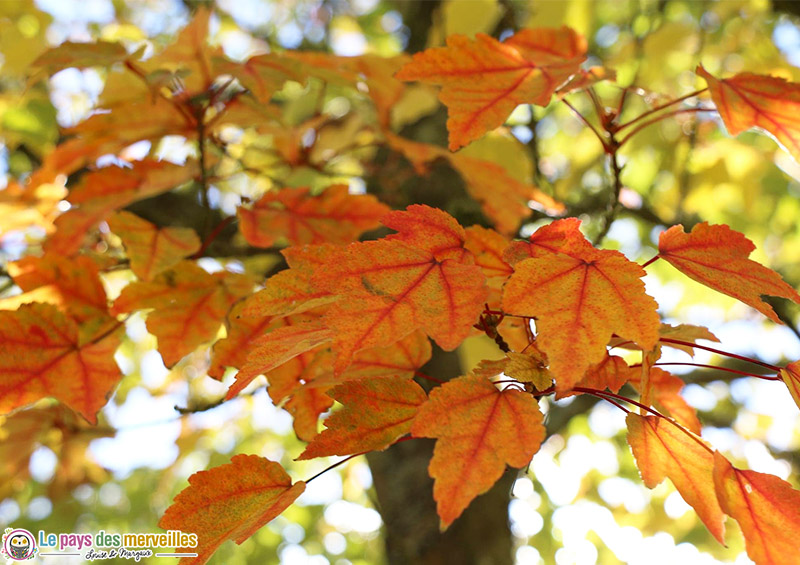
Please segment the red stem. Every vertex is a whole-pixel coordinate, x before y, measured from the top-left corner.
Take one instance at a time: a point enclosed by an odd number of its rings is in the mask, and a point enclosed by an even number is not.
[[[567,105],[576,116],[591,130],[601,143],[603,146],[605,153],[610,153],[612,150],[609,145],[605,137],[568,101],[565,97],[562,102]]]
[[[426,380],[427,380],[441,384],[444,384],[446,381],[430,376],[425,374],[420,371],[416,370],[415,375]]]
[[[681,102],[689,98],[697,96],[707,91],[707,88],[703,88],[680,97],[671,101],[658,106],[647,111],[626,123],[622,124],[617,127],[617,131],[621,130],[634,124],[663,109]]]
[[[670,343],[694,347],[732,358],[751,363],[767,368],[778,373],[780,373],[781,368],[777,366],[754,359],[702,345],[677,339],[662,337],[658,339],[665,343]]]
[[[699,438],[679,424],[670,418],[668,418],[659,412],[643,404],[623,396],[607,391],[582,387],[574,387],[572,390],[579,392],[583,392],[603,399],[610,402],[609,397],[632,404],[670,423],[680,430],[706,450],[713,455],[714,451],[709,447]],[[618,403],[612,402],[614,404],[619,407]]]
[[[307,484],[327,472],[343,464],[356,457],[369,453],[369,451],[363,452],[351,455],[327,467],[321,471],[310,478],[304,481]],[[408,440],[415,439],[411,436],[404,436],[395,441],[392,445]]]
[[[647,261],[642,265],[642,268],[645,268],[656,261],[656,260],[660,259],[660,256],[658,254]]]
[[[202,257],[204,253],[210,245],[225,228],[236,219],[236,216],[228,216],[217,225],[206,238],[198,252],[191,256],[192,259],[197,259]]]
[[[680,365],[691,366],[713,369],[740,375],[745,376],[753,377],[765,380],[783,380],[778,376],[761,375],[738,370],[722,366],[719,366],[689,362],[659,362],[654,364],[654,366]]]
[[[622,147],[625,143],[642,130],[668,117],[669,117],[685,113],[691,113],[709,111],[716,111],[709,108],[690,108],[688,109],[681,109],[665,113],[658,116],[637,126],[618,143],[618,147]]]

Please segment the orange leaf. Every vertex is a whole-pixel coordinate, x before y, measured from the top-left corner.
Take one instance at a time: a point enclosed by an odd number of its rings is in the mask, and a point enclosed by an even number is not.
[[[628,442],[631,447],[644,483],[648,488],[654,488],[666,478],[670,479],[685,501],[694,508],[700,518],[712,534],[720,543],[724,543],[724,516],[713,487],[714,459],[709,451],[670,422],[654,416],[641,416],[630,412],[627,417],[628,431]]]
[[[79,413],[93,425],[97,422],[96,414],[106,403],[111,392],[122,376],[113,357],[120,341],[115,331],[104,337],[100,336],[95,343],[70,319],[61,314],[54,306],[45,304],[28,304],[15,311],[0,311],[0,412],[5,413],[46,397],[54,397]]]
[[[484,228],[476,225],[466,228],[465,247],[475,256],[475,262],[483,271],[485,276],[490,282],[494,279],[506,280],[513,272],[513,268],[503,259],[503,252],[509,246],[509,241],[502,235],[491,229]]]
[[[226,318],[227,336],[217,341],[212,348],[211,362],[208,371],[210,377],[221,380],[225,372],[225,367],[232,367],[239,368],[245,363],[251,343],[270,329],[281,327],[282,320],[268,317],[260,318],[247,317],[240,315],[246,301],[239,301],[233,305]]]
[[[792,488],[790,484],[776,476],[752,471],[734,468],[720,453],[714,452],[714,482],[719,503],[723,510],[738,521],[744,536],[747,554],[758,565],[795,565],[800,554],[800,492]]]
[[[413,381],[390,377],[378,377],[344,383],[330,390],[328,394],[343,405],[343,409],[334,413],[325,422],[326,429],[312,441],[298,459],[300,460],[332,455],[344,455],[383,450],[408,432],[420,406],[428,399],[422,388]]]
[[[520,469],[529,463],[545,436],[543,418],[536,400],[528,394],[515,390],[500,391],[487,379],[475,375],[458,378],[434,389],[427,403],[423,404],[412,426],[412,436],[438,438],[428,470],[434,479],[434,495],[442,529],[446,529],[463,511],[475,497],[489,490],[504,472],[507,464]]]
[[[769,133],[793,156],[796,161],[800,161],[800,119],[797,114],[800,109],[800,84],[787,81],[781,78],[750,73],[741,73],[727,79],[717,79],[711,75],[700,64],[695,71],[706,80],[712,98],[729,133],[734,136],[745,130],[757,127]]]
[[[184,558],[181,563],[199,565],[206,562],[224,541],[233,540],[240,544],[293,503],[296,498],[306,489],[303,480],[292,484],[291,479],[279,464],[255,455],[235,455],[230,463],[193,474],[189,479],[189,486],[176,496],[173,503],[165,512],[158,524],[163,529],[195,533],[197,537],[197,547],[175,548],[179,552],[190,552],[199,554],[194,558]]]
[[[715,290],[733,297],[753,307],[777,323],[782,323],[771,307],[759,297],[764,294],[786,298],[800,304],[800,295],[775,272],[749,259],[749,255],[755,248],[754,244],[742,234],[732,230],[727,225],[713,225],[703,222],[695,226],[688,235],[679,224],[661,233],[659,240],[659,255],[689,277]]]
[[[580,383],[580,386],[604,390],[607,388],[612,392],[617,393],[622,386],[632,380],[639,380],[642,371],[638,368],[630,367],[622,357],[607,354],[601,362],[589,368]]]
[[[128,58],[128,54],[124,46],[119,43],[100,41],[93,43],[77,43],[68,41],[50,49],[38,57],[30,66],[44,69],[50,76],[64,69],[69,68],[107,67]]]
[[[527,258],[549,257],[553,253],[558,253],[567,248],[574,247],[586,247],[586,239],[580,231],[581,220],[577,218],[566,218],[541,227],[529,237],[528,241],[512,241],[503,254],[503,259],[512,266]]]
[[[657,367],[652,367],[649,372],[649,384],[654,405],[660,410],[664,411],[689,430],[697,434],[701,432],[701,424],[694,408],[690,406],[680,394],[685,384],[681,378]],[[641,393],[641,370],[633,368],[628,382]]]
[[[506,283],[503,298],[503,310],[509,313],[537,319],[538,347],[547,354],[558,391],[566,391],[580,381],[589,367],[602,361],[606,353],[606,346],[613,333],[633,341],[648,350],[658,341],[659,316],[656,311],[656,302],[646,294],[641,278],[646,272],[616,251],[595,249],[578,232],[579,222],[559,220],[539,231],[559,235],[555,239],[545,238],[548,242],[556,241],[551,248],[534,244],[528,247],[535,256],[516,263],[515,272]],[[532,242],[545,237],[533,235]]]
[[[112,312],[116,314],[151,308],[155,309],[147,315],[146,323],[148,330],[158,338],[158,349],[166,366],[171,367],[202,344],[215,338],[228,310],[235,301],[251,291],[252,283],[247,276],[226,272],[210,274],[192,262],[184,261],[172,269],[161,274],[152,282],[134,282],[125,287],[113,305]]]
[[[693,346],[698,340],[702,339],[716,342],[720,341],[711,331],[704,327],[688,324],[679,324],[675,326],[668,324],[662,323],[659,332],[660,339],[667,338],[687,342],[693,345],[682,344],[664,341],[660,341],[660,346],[673,348],[686,352],[689,356],[694,356],[695,349]],[[640,348],[635,344],[617,337],[614,337],[609,344],[610,347],[617,347],[630,350],[640,350]]]
[[[169,227],[161,228],[127,211],[120,211],[107,220],[110,229],[121,237],[129,256],[131,269],[141,280],[150,281],[156,275],[172,267],[182,259],[200,250],[201,242],[195,231],[189,228]]]
[[[78,322],[84,322],[92,318],[104,317],[108,316],[108,308],[106,294],[99,276],[99,268],[89,257],[81,256],[70,259],[48,253],[44,257],[26,257],[8,265],[8,270],[14,281],[25,293],[46,289],[51,292],[55,303]]]
[[[247,298],[240,313],[242,317],[284,316],[313,309],[335,301],[336,297],[331,293],[320,289],[311,283],[311,273],[302,269],[290,268],[279,272],[268,279],[265,283],[265,288]]]
[[[327,388],[323,388],[307,386],[300,386],[289,398],[283,407],[293,416],[293,428],[299,440],[311,442],[318,434],[318,417],[330,409],[334,401],[327,393]]]
[[[115,210],[122,208],[135,201],[151,197],[174,188],[194,177],[199,169],[196,161],[189,161],[183,166],[152,160],[137,161],[131,168],[112,166],[85,175],[79,184],[70,191],[68,198],[73,207],[55,220],[57,230],[44,244],[48,252],[64,255],[73,255],[80,249],[88,233],[92,232],[99,222],[103,220]]]
[[[325,267],[317,270],[312,281],[321,288],[344,297],[331,306],[323,321],[334,333],[337,375],[344,370],[358,350],[389,345],[420,327],[444,349],[453,350],[470,333],[472,325],[478,317],[488,292],[481,269],[472,263],[472,256],[463,246],[464,230],[445,212],[424,206],[410,206],[407,211],[391,213],[383,220],[384,224],[400,232],[381,240],[355,243],[343,248],[330,248]]]
[[[570,28],[564,27],[558,29],[527,29],[519,32],[502,43],[484,34],[477,34],[474,40],[462,35],[454,35],[447,38],[447,47],[430,49],[414,55],[413,59],[395,75],[402,80],[414,80],[443,85],[439,98],[448,108],[449,148],[455,150],[482,136],[486,132],[503,124],[510,113],[519,104],[533,103],[543,106],[547,104],[555,90],[568,78],[577,71],[585,58],[586,40]]]
[[[240,207],[238,211],[241,232],[250,244],[259,247],[270,247],[284,237],[291,244],[346,243],[357,239],[360,234],[379,225],[380,220],[390,209],[371,195],[351,195],[346,185],[335,185],[328,188],[320,195],[312,195],[309,188],[286,188],[268,192],[249,209]]]
[[[784,368],[780,372],[781,377],[789,390],[797,406],[800,407],[800,361],[796,361],[789,364]]]
[[[226,395],[226,399],[231,399],[244,389],[258,375],[265,374],[299,355],[308,351],[332,339],[331,331],[314,320],[296,325],[290,325],[278,328],[252,341],[246,361],[237,374],[235,382],[231,385]]]
[[[430,341],[422,331],[418,330],[388,346],[361,350],[356,354],[347,370],[338,377],[339,380],[349,380],[383,376],[388,376],[412,378],[415,371],[430,360],[432,351]]]

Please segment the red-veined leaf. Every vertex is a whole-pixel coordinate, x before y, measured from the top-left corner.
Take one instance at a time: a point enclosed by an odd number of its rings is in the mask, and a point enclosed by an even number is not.
[[[477,34],[474,40],[462,35],[454,35],[447,38],[447,47],[433,48],[418,54],[395,75],[402,80],[417,80],[442,86],[439,98],[448,108],[448,130],[450,134],[450,149],[455,150],[480,137],[488,131],[502,125],[513,109],[520,104],[533,103],[543,106],[547,104],[555,90],[568,78],[577,71],[585,58],[586,40],[570,28],[563,27],[559,29],[528,29],[520,31],[502,43],[484,34]]]
[[[795,565],[800,551],[800,493],[785,481],[773,475],[734,468],[719,452],[715,452],[713,477],[718,500],[723,511],[737,520],[744,536],[748,556],[758,565]]]
[[[420,406],[428,399],[422,388],[413,381],[394,377],[377,377],[349,382],[339,385],[328,391],[328,395],[342,404],[343,408],[325,420],[326,429],[319,434],[298,458],[299,460],[332,455],[343,455],[382,450],[410,431],[411,424]]]
[[[188,565],[199,565],[206,562],[224,541],[233,540],[241,544],[263,526],[276,517],[295,501],[305,489],[305,484],[302,480],[293,484],[289,476],[279,464],[255,455],[235,455],[230,463],[193,474],[189,479],[189,486],[178,494],[159,522],[159,527],[168,530],[176,530],[197,534],[197,545],[177,548],[178,552],[198,553],[197,557],[181,559],[181,563]]]
[[[757,309],[776,323],[782,323],[770,305],[760,299],[763,294],[788,298],[800,304],[800,294],[783,280],[781,275],[747,258],[755,247],[749,239],[725,225],[713,225],[703,222],[695,226],[689,234],[684,233],[683,225],[676,225],[661,234],[659,240],[659,255],[689,277],[715,290],[733,297]]]
[[[796,361],[789,364],[784,368],[780,372],[781,377],[789,390],[792,397],[798,407],[800,407],[800,361]]]
[[[628,431],[628,442],[632,450],[644,484],[649,488],[654,488],[666,478],[670,479],[685,501],[694,508],[700,518],[718,541],[724,544],[724,515],[717,498],[712,480],[714,472],[714,459],[709,451],[670,422],[654,416],[641,416],[630,412],[627,417]]]
[[[412,436],[438,438],[428,470],[434,479],[434,496],[443,529],[448,527],[463,511],[475,497],[489,490],[505,471],[506,465],[519,468],[527,465],[538,450],[545,435],[542,416],[536,400],[528,394],[517,390],[499,390],[486,378],[478,376],[465,376],[446,383],[432,392],[427,403],[422,405],[412,427]]]
[[[14,311],[0,311],[0,412],[5,413],[46,397],[54,397],[82,415],[90,423],[97,423],[96,414],[106,403],[111,392],[122,376],[114,359],[114,354],[120,342],[117,332],[90,336],[73,321],[62,314],[51,304],[27,304]]]

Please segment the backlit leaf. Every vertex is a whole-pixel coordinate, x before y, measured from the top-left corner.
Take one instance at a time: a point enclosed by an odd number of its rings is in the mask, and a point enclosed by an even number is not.
[[[463,511],[475,497],[489,490],[505,471],[506,465],[518,468],[526,466],[538,450],[545,435],[542,416],[536,400],[528,394],[517,390],[498,390],[494,384],[480,376],[459,377],[433,390],[427,403],[423,404],[412,426],[412,436],[437,438],[433,457],[429,466],[429,473],[434,479],[434,495],[442,529],[447,528]]]
[[[800,361],[796,361],[789,364],[784,368],[780,372],[781,377],[789,390],[797,406],[800,407]]]
[[[734,136],[753,127],[757,127],[771,134],[796,160],[800,161],[800,95],[800,84],[787,81],[781,78],[750,73],[740,73],[728,79],[716,79],[701,66],[697,67],[696,72],[706,80],[713,100],[722,119],[729,133]]]
[[[66,68],[82,68],[108,66],[125,60],[128,56],[126,49],[119,43],[100,41],[93,43],[78,43],[67,41],[47,51],[41,55],[32,63],[33,67],[41,68],[51,75]]]
[[[158,349],[166,366],[171,367],[203,343],[211,341],[216,336],[228,310],[237,299],[249,293],[253,285],[248,276],[225,272],[210,274],[192,262],[183,261],[174,268],[159,275],[151,282],[134,282],[125,287],[113,305],[112,312],[116,314],[145,309],[154,309],[147,315],[146,326],[158,339]]]
[[[733,297],[757,309],[776,323],[782,323],[770,305],[760,299],[763,294],[788,298],[800,304],[800,294],[783,280],[779,274],[747,258],[755,247],[749,239],[725,225],[713,225],[703,222],[695,226],[688,235],[679,224],[661,233],[659,240],[659,255],[689,277],[715,290]]]
[[[302,460],[331,455],[346,455],[384,449],[408,432],[420,406],[427,400],[427,396],[421,387],[413,381],[392,377],[379,377],[347,382],[330,390],[328,394],[343,405],[342,409],[336,412],[325,421],[326,429],[319,434],[298,458]]]
[[[197,557],[182,559],[180,563],[198,565],[206,562],[224,541],[233,540],[241,544],[263,526],[283,512],[305,489],[305,484],[302,480],[293,484],[289,476],[279,464],[256,455],[235,455],[230,463],[193,474],[189,479],[189,486],[178,494],[157,525],[166,530],[180,530],[184,532],[197,534],[197,546],[175,548],[179,552],[198,553]]]
[[[265,288],[246,299],[240,314],[244,317],[277,316],[284,316],[309,310],[336,301],[336,296],[327,291],[321,290],[311,283],[311,274],[300,269],[291,268],[282,271],[269,278],[264,284]]]
[[[59,312],[54,306],[45,304],[22,305],[17,311],[0,311],[0,412],[5,413],[47,397],[54,397],[82,415],[90,423],[97,423],[96,413],[105,405],[112,390],[122,376],[113,356],[121,340],[115,332],[98,336],[95,343],[81,332],[77,324]]]
[[[283,238],[293,245],[327,243],[347,243],[356,239],[362,233],[379,225],[379,219],[390,210],[372,195],[350,195],[346,185],[333,185],[319,195],[312,195],[309,188],[286,188],[268,192],[250,208],[239,208],[240,230],[249,244],[259,247],[270,247]]]
[[[450,149],[455,150],[480,137],[488,131],[502,125],[513,109],[520,104],[532,103],[543,106],[547,104],[555,90],[577,70],[585,58],[586,40],[568,27],[557,29],[528,29],[520,31],[502,43],[484,34],[477,34],[474,40],[461,35],[447,37],[447,47],[429,49],[414,56],[413,60],[395,75],[402,80],[417,80],[442,86],[439,98],[448,108],[448,130],[450,134]]]
[[[156,275],[170,268],[200,249],[201,242],[195,231],[189,228],[171,227],[159,228],[153,224],[127,211],[121,211],[113,215],[108,221],[109,228],[121,238],[126,248],[130,262],[131,269],[141,280],[150,281]]]
[[[566,391],[578,382],[589,367],[602,361],[606,353],[606,346],[613,333],[651,349],[658,340],[659,318],[654,300],[645,293],[642,278],[646,272],[616,251],[595,249],[579,234],[577,221],[556,221],[542,231],[559,234],[552,246],[529,245],[530,252],[537,255],[514,264],[515,271],[504,287],[503,310],[512,314],[537,318],[538,347],[546,353],[559,391]],[[539,241],[535,233],[532,241]]]
[[[724,544],[724,521],[725,517],[718,501],[712,481],[714,470],[714,458],[709,450],[703,447],[694,439],[677,428],[674,424],[654,416],[641,416],[630,412],[627,417],[628,431],[628,442],[632,450],[644,484],[649,488],[654,488],[666,478],[670,479],[685,501],[694,508],[700,518],[715,538]]]
[[[800,554],[800,493],[785,481],[773,475],[735,468],[717,451],[714,456],[714,482],[719,503],[723,511],[737,520],[744,536],[748,556],[758,565],[793,565]]]
[[[665,412],[686,428],[698,435],[701,430],[701,425],[695,409],[689,405],[680,393],[685,385],[684,381],[679,377],[657,367],[651,367],[648,374],[651,398],[653,405],[661,411]],[[641,393],[641,384],[642,372],[640,368],[633,368],[628,381]]]

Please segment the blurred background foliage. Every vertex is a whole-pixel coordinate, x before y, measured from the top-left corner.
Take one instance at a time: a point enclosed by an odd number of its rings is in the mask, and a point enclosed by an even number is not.
[[[497,0],[406,2],[379,0],[217,0],[210,39],[236,61],[266,50],[294,49],[387,57],[442,44],[447,35],[485,33],[504,38],[517,28],[571,26],[588,37],[591,64],[615,69],[618,83],[604,82],[596,88],[605,105],[616,105],[623,84],[637,87],[626,101],[623,122],[656,105],[704,86],[693,71],[700,62],[717,77],[748,70],[800,80],[800,27],[791,2],[772,6],[767,0],[693,1],[663,0]],[[45,403],[0,419],[0,526],[11,524],[36,532],[153,531],[161,514],[192,472],[225,463],[236,453],[259,453],[282,463],[296,479],[309,478],[331,461],[293,462],[302,449],[286,413],[272,405],[262,387],[217,408],[181,415],[174,407],[200,408],[222,396],[226,386],[206,377],[207,351],[200,350],[167,371],[140,315],[127,322],[127,337],[116,357],[126,375],[94,429],[62,406]],[[726,548],[717,544],[671,486],[663,484],[651,492],[641,484],[625,439],[624,414],[610,406],[567,399],[549,406],[548,424],[551,434],[530,467],[515,479],[509,510],[517,564],[749,563],[733,521]],[[731,139],[713,114],[695,113],[670,118],[641,131],[622,151],[623,207],[605,242],[638,262],[653,257],[659,231],[674,223],[725,222],[757,243],[755,259],[781,272],[794,287],[800,286],[800,167],[768,137],[750,132]],[[46,81],[32,75],[29,64],[47,48],[66,41],[119,40],[131,51],[143,47],[148,58],[172,42],[199,3],[173,0],[10,0],[0,3],[0,186],[30,175],[60,140],[61,129],[76,124],[100,104],[107,71],[66,69]],[[278,185],[323,187],[339,181],[377,194],[398,208],[445,183],[441,204],[465,223],[487,222],[444,162],[420,177],[406,160],[374,144],[375,109],[360,93],[312,80],[308,85],[290,84],[281,92],[284,127],[271,132],[233,131],[217,168],[213,206],[229,214],[241,200]],[[298,503],[239,547],[225,543],[211,563],[374,564],[385,562],[381,518],[371,491],[372,479],[366,462],[359,458],[313,482]],[[564,105],[555,102],[546,108],[519,107],[505,127],[464,151],[501,164],[516,179],[534,182],[567,204],[570,214],[582,217],[588,236],[598,233],[609,196],[609,177],[601,145]],[[686,399],[700,411],[707,439],[753,469],[773,473],[797,484],[799,433],[797,410],[783,386],[706,371],[684,372]],[[668,321],[707,325],[729,349],[779,364],[800,358],[796,310],[778,303],[786,327],[777,327],[741,304],[679,277],[662,261],[650,267],[647,285]],[[392,127],[418,140],[444,144],[444,114],[431,89],[412,84],[392,110]],[[35,229],[9,233],[0,241],[2,263],[36,252],[44,233]],[[235,259],[204,259],[209,270],[238,261],[239,268],[264,273],[276,267],[276,256],[234,252]],[[487,338],[471,338],[458,351],[465,367],[500,353]],[[195,150],[179,138],[167,138],[156,147],[130,148],[131,155],[150,150],[177,162]],[[104,278],[112,298],[131,274],[113,271]],[[596,120],[588,97],[576,93],[568,98],[590,121]],[[520,233],[527,234],[549,219],[532,210]],[[3,276],[0,289],[8,295],[14,286]],[[703,364],[713,357],[699,353],[695,360]]]

